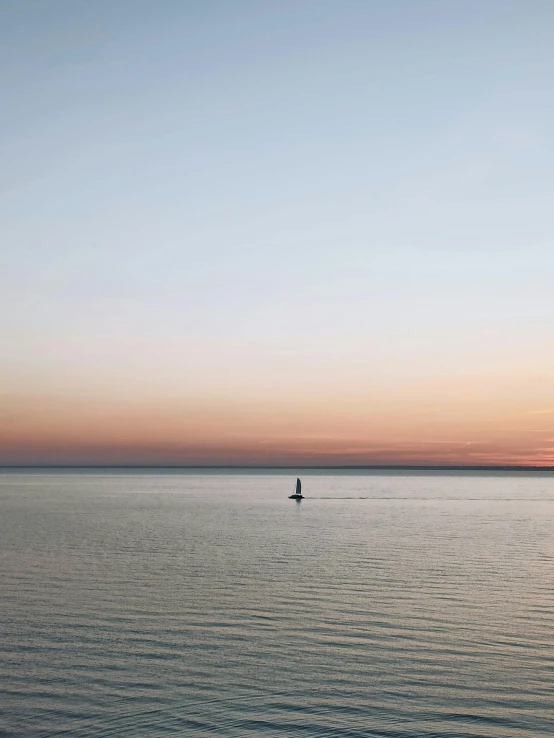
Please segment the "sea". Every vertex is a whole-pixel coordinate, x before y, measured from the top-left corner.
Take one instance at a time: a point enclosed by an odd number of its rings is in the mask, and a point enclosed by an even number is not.
[[[537,738],[554,736],[554,474],[545,472],[436,472],[293,470],[4,470],[0,475],[0,735],[69,738],[193,736],[199,738],[334,738]],[[289,500],[299,474],[305,500]]]

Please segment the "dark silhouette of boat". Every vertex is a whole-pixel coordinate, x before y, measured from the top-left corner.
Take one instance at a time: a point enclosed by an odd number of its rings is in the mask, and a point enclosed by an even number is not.
[[[299,500],[304,499],[303,495],[301,493],[301,482],[299,478],[297,478],[295,493],[289,496],[289,499],[294,499]]]

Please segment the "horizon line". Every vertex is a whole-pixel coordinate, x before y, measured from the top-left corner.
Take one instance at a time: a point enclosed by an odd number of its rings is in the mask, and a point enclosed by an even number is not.
[[[427,465],[407,464],[384,465],[284,465],[226,464],[201,465],[151,464],[12,464],[0,464],[0,470],[11,469],[162,469],[185,470],[195,469],[206,470],[245,469],[254,470],[370,470],[451,471],[554,471],[554,466],[518,465]]]

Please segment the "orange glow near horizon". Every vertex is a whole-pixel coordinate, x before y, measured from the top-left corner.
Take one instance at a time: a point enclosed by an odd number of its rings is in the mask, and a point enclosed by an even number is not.
[[[182,465],[465,465],[554,465],[554,401],[547,381],[525,381],[475,378],[403,384],[393,383],[373,391],[359,387],[323,395],[320,388],[292,393],[276,393],[266,400],[240,391],[235,396],[155,399],[151,396],[131,394],[118,398],[89,396],[87,400],[41,394],[16,397],[4,413],[0,434],[1,464]]]

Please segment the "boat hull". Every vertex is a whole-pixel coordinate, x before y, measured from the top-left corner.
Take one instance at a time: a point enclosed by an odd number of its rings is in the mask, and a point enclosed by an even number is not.
[[[305,496],[301,495],[294,494],[289,496],[289,499],[295,499],[297,500],[304,499],[304,497]]]

